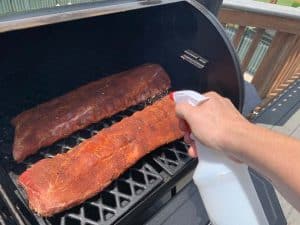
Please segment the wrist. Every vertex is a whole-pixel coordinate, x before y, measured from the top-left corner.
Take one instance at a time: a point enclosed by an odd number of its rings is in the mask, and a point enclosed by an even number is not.
[[[249,122],[249,121],[245,119],[231,124],[231,129],[227,130],[229,131],[224,134],[223,144],[222,145],[222,150],[233,155],[240,160],[244,161],[243,160],[245,156],[245,152],[243,146],[247,143],[249,135],[255,128],[255,125]]]

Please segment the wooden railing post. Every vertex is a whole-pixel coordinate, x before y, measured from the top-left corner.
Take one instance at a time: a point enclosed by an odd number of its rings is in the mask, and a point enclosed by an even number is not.
[[[281,69],[286,63],[289,56],[295,45],[297,39],[296,35],[289,34],[287,33],[277,32],[275,36],[272,41],[271,45],[252,81],[258,91],[259,95],[264,98],[268,95],[269,90],[273,83],[279,75]]]
[[[295,40],[294,44],[290,53],[285,61],[285,65],[282,67],[277,75],[275,80],[269,90],[267,96],[270,97],[274,96],[285,88],[296,79],[300,79],[300,36],[295,36]]]
[[[240,44],[240,42],[245,30],[245,27],[243,26],[239,26],[238,30],[237,30],[233,40],[233,44],[236,50],[237,48],[238,50],[238,48]]]
[[[263,29],[257,28],[250,46],[242,63],[242,71],[246,71],[247,68],[258,45],[261,40],[265,30]]]

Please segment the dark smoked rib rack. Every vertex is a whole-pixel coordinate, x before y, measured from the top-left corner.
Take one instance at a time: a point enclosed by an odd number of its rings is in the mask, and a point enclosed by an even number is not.
[[[72,225],[81,225],[112,224],[116,222],[129,212],[131,208],[142,201],[146,196],[155,191],[159,191],[160,187],[164,185],[170,181],[174,175],[179,173],[188,163],[192,168],[196,162],[188,156],[186,145],[181,141],[177,141],[162,147],[145,157],[127,171],[102,192],[96,196],[82,204],[69,210],[49,218],[42,218],[35,214],[36,219],[41,223],[49,224]],[[17,176],[37,161],[43,158],[52,157],[57,154],[65,152],[86,139],[94,135],[102,129],[110,126],[137,111],[141,110],[145,107],[144,103],[130,108],[110,118],[90,126],[73,134],[69,137],[56,143],[49,147],[43,149],[37,154],[27,159],[22,164],[16,164],[12,162],[10,157],[7,157],[7,166],[6,170],[8,170],[11,178],[16,187],[22,202],[26,202],[26,197],[24,193],[17,184]]]

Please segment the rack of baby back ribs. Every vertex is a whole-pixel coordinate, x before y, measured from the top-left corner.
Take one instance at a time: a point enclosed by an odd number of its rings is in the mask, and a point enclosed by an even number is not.
[[[174,104],[170,99],[167,94],[171,86],[170,78],[161,66],[154,64],[145,64],[127,71],[109,76],[82,86],[62,96],[53,99],[22,112],[11,120],[11,125],[2,126],[1,131],[4,135],[0,143],[1,150],[1,159],[0,176],[6,188],[4,194],[10,203],[8,209],[20,224],[100,224],[131,223],[140,224],[146,220],[159,208],[163,206],[186,182],[197,162],[188,156],[186,146],[181,139],[183,135],[178,126],[178,122],[174,109]]]

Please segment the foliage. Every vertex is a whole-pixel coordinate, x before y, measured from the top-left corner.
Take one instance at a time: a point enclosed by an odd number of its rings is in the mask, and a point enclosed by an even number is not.
[[[300,7],[300,0],[278,0],[277,3],[278,4],[283,5],[296,7]],[[267,2],[271,2],[271,0],[258,0],[256,1]]]

